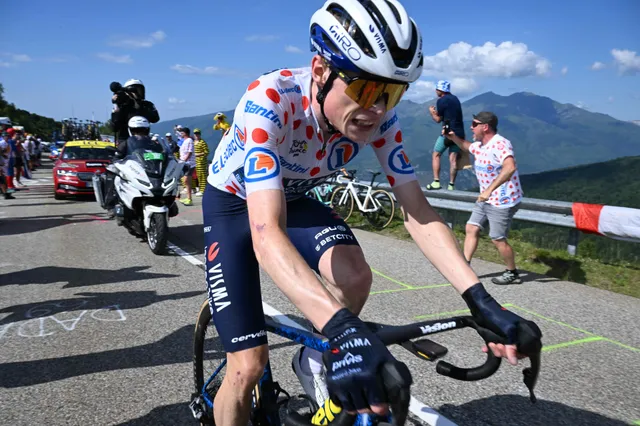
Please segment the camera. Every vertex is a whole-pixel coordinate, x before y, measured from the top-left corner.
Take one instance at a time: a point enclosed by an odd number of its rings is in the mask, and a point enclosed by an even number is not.
[[[450,126],[450,121],[445,119],[443,127],[444,133],[445,138],[449,133],[451,131]]]
[[[110,86],[110,90],[117,96],[117,100],[112,102],[115,103],[120,107],[132,104],[134,100],[131,97],[126,88],[125,88],[118,82],[111,82],[109,88]]]

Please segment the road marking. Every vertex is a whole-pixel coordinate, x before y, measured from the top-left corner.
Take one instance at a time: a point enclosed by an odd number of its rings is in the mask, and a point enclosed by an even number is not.
[[[409,408],[412,413],[431,426],[457,426],[457,425],[434,410],[412,396],[410,402]],[[263,312],[282,324],[301,329],[305,329],[304,327],[276,309],[263,301]],[[183,258],[193,265],[203,269],[205,268],[203,262],[194,257],[173,243],[167,241],[167,247],[175,253]]]
[[[370,295],[389,293],[399,292],[406,291],[414,291],[419,290],[436,288],[445,287],[450,287],[450,284],[436,284],[432,285],[417,287],[406,288],[396,289],[391,289],[374,291],[370,292]]]
[[[371,268],[372,272],[376,274],[385,278],[390,281],[400,285],[408,289],[413,289],[413,286],[410,285],[397,280],[386,275],[378,271],[373,268]]]
[[[600,341],[606,341],[617,345],[629,350],[636,352],[640,352],[640,348],[636,348],[622,343],[618,341],[601,336],[560,321],[547,317],[532,311],[507,302],[506,304],[502,304],[503,307],[507,307],[522,311],[545,320],[587,335],[591,337],[582,339],[578,339],[570,341],[547,346],[543,347],[542,351],[548,351],[574,345]],[[423,315],[416,316],[415,319],[424,319],[464,314],[471,313],[468,309],[454,311]]]

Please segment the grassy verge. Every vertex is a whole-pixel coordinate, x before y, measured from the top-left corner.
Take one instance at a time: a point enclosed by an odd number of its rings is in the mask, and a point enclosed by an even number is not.
[[[614,292],[640,298],[640,265],[625,263],[607,263],[586,257],[577,256],[572,257],[566,251],[541,249],[528,242],[521,240],[518,231],[513,231],[509,240],[516,254],[516,265],[520,269],[562,280],[571,281]],[[412,240],[398,215],[387,228],[380,231],[373,229],[359,214],[355,213],[349,220],[349,225],[354,228],[374,232],[403,240]],[[499,264],[503,263],[501,257],[488,236],[482,235],[474,257]],[[455,227],[454,232],[462,248],[464,239],[464,232],[462,227]]]

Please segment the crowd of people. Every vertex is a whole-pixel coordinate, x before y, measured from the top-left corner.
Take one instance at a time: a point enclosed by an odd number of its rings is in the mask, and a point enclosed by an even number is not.
[[[25,132],[21,130],[17,131],[13,126],[3,123],[1,132],[0,149],[0,190],[5,200],[14,199],[14,191],[24,188],[28,185],[23,179],[32,179],[32,173],[37,167],[41,166],[41,156],[43,147],[41,138]]]

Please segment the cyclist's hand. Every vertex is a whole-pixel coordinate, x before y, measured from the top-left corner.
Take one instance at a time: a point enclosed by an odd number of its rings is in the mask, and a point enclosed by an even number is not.
[[[406,365],[394,359],[386,347],[364,323],[347,309],[343,308],[335,314],[323,328],[322,333],[329,338],[330,349],[323,353],[324,364],[327,370],[327,383],[332,400],[339,403],[348,412],[357,411],[361,413],[373,412],[380,415],[387,414],[389,402],[392,406],[408,395],[411,382],[411,376]],[[384,379],[385,375],[380,373],[389,366],[396,371],[394,380]]]
[[[482,349],[485,353],[490,349],[497,356],[506,358],[513,365],[517,364],[517,359],[526,357],[531,354],[540,352],[542,345],[541,341],[542,333],[536,324],[517,315],[500,306],[494,298],[488,294],[481,283],[477,283],[465,291],[462,296],[468,305],[475,320],[481,328],[478,330],[489,346]]]

